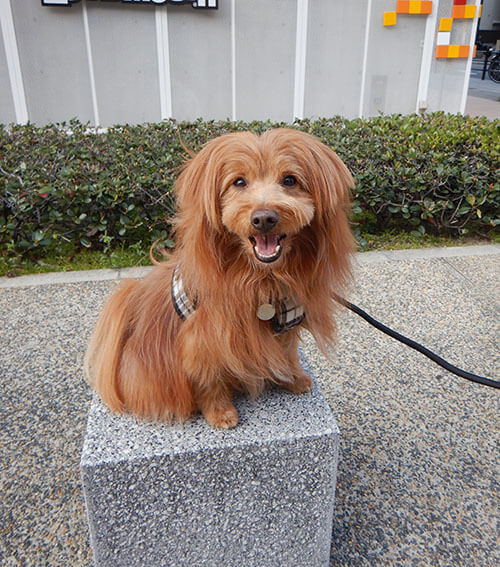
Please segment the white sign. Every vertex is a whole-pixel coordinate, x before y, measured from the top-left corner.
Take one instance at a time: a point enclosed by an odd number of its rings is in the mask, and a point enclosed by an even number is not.
[[[194,8],[214,9],[218,9],[218,0],[100,0],[101,1],[114,2],[118,2],[126,4],[164,5],[166,4],[175,5],[189,4]],[[81,0],[41,0],[42,6],[68,6],[70,7]],[[92,1],[98,1],[98,0],[89,0]]]

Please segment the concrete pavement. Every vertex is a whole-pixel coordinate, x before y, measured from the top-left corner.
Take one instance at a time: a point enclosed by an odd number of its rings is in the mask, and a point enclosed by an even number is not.
[[[484,116],[491,120],[500,119],[500,83],[495,83],[486,75],[484,80],[481,80],[482,72],[482,62],[478,61],[473,64],[471,72],[469,84],[468,97],[466,103],[465,114],[473,116]]]
[[[339,311],[339,339],[328,361],[306,334],[303,349],[339,425],[342,437],[331,560],[331,565],[496,565],[500,560],[497,539],[500,428],[498,421],[498,391],[453,376],[417,353],[383,335],[350,312]],[[106,271],[0,279],[0,360],[3,401],[0,407],[0,565],[91,566],[91,558],[80,483],[79,462],[91,393],[82,376],[82,363],[85,346],[103,302],[121,277],[142,276],[144,269],[134,273]],[[351,300],[386,324],[420,342],[454,364],[472,372],[499,379],[500,245],[449,249],[370,253],[357,255],[356,281]]]

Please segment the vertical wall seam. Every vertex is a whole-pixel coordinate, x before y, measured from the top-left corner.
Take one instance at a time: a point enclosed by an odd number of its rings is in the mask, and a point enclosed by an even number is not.
[[[88,14],[86,0],[82,4],[82,12],[84,32],[87,57],[89,76],[93,111],[95,127],[100,127],[100,119],[98,106],[97,93],[93,60]]]
[[[307,44],[308,18],[308,0],[297,0],[296,44],[295,55],[294,97],[293,108],[293,118],[304,119],[305,103],[305,82],[306,66]]]
[[[361,79],[360,94],[359,113],[358,111],[359,118],[363,118],[363,111],[365,94],[366,84],[367,64],[369,44],[370,27],[371,21],[372,4],[372,0],[368,0],[365,33],[363,53],[362,72]]]
[[[24,124],[28,122],[28,111],[20,60],[11,5],[9,0],[0,0],[0,24],[2,32],[9,76],[12,97],[14,105],[15,118],[17,123]]]
[[[427,16],[424,35],[424,42],[421,59],[421,66],[418,86],[417,91],[417,99],[415,112],[418,113],[421,109],[421,103],[425,103],[424,111],[427,107],[431,68],[434,55],[434,44],[438,18],[439,0],[435,0],[433,3],[432,13]]]
[[[476,33],[478,25],[479,15],[481,7],[481,0],[476,0],[475,4],[476,8],[476,12],[472,23],[471,34],[469,42],[469,53],[466,66],[465,75],[465,79],[463,84],[463,88],[459,112],[464,115],[467,102],[469,84],[472,65],[472,61],[474,52]]]
[[[235,0],[231,0],[231,119],[236,122],[236,108],[237,110],[236,101],[236,33],[236,23],[235,4]]]
[[[155,8],[156,37],[158,64],[158,71],[160,98],[160,108],[161,120],[172,118],[172,96],[171,77],[170,62],[169,43],[168,20],[168,12],[165,6]]]

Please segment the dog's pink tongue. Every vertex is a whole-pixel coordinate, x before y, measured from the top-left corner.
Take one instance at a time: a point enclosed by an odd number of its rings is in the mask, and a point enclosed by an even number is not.
[[[278,235],[274,234],[265,234],[263,235],[255,235],[256,246],[258,253],[264,256],[271,256],[275,254],[277,250],[278,242]]]

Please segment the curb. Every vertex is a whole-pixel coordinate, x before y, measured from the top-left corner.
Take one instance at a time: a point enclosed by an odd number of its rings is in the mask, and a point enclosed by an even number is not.
[[[32,286],[77,283],[92,281],[108,281],[132,278],[139,279],[145,277],[153,267],[136,267],[130,268],[108,269],[68,272],[55,272],[44,274],[35,274],[12,278],[0,277],[0,288],[19,288]],[[405,260],[414,260],[482,256],[500,255],[500,244],[471,246],[434,248],[367,252],[355,254],[355,264],[362,265],[370,265]]]
[[[375,264],[389,261],[412,260],[428,259],[449,258],[496,255],[500,255],[500,245],[496,244],[490,245],[476,245],[456,247],[427,248],[421,249],[393,250],[360,253],[356,254],[356,262],[360,265]]]

